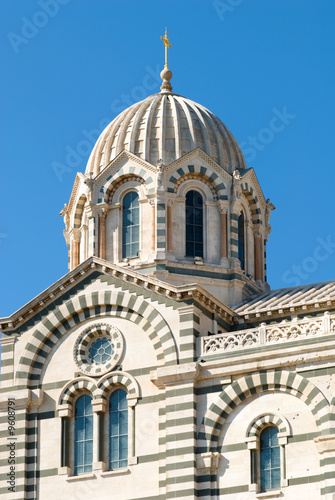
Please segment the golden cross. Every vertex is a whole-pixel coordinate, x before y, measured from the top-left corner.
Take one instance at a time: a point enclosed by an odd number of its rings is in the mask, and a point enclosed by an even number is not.
[[[165,30],[165,36],[163,37],[161,36],[160,38],[163,40],[165,48],[165,65],[164,67],[168,69],[167,58],[167,50],[169,46],[171,49],[172,45],[169,42],[167,35],[167,30]]]

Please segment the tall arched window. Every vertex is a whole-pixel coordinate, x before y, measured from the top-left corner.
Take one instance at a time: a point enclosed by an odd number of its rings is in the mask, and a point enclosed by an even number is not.
[[[124,196],[123,203],[123,230],[122,253],[122,258],[131,258],[139,256],[139,236],[140,232],[139,217],[139,197],[137,192],[131,191]]]
[[[245,227],[244,214],[245,213],[241,212],[238,218],[238,257],[241,265],[241,269],[245,271]]]
[[[78,398],[75,407],[75,469],[74,471],[75,475],[86,473],[92,471],[93,453],[93,424],[92,397],[86,394],[84,394]]]
[[[267,491],[273,489],[279,489],[281,480],[280,459],[280,447],[278,441],[278,429],[274,426],[268,426],[260,433],[260,463],[261,485],[261,492]]]
[[[109,402],[109,448],[110,452],[109,469],[112,470],[127,467],[128,463],[128,412],[127,395],[126,391],[122,389],[118,389],[111,394]]]
[[[186,256],[197,257],[203,257],[203,199],[200,193],[197,191],[192,190],[187,192],[186,197]]]

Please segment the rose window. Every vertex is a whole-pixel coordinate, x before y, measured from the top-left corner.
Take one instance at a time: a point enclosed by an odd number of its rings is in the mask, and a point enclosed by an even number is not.
[[[96,341],[92,342],[91,346],[88,350],[88,357],[91,362],[97,365],[103,364],[110,360],[112,355],[114,352],[114,346],[111,340],[105,337],[103,338],[98,338]]]
[[[99,323],[86,328],[77,338],[74,348],[74,359],[77,366],[82,373],[92,376],[101,376],[115,368],[118,364],[122,357],[124,343],[122,334],[117,328],[111,325]]]

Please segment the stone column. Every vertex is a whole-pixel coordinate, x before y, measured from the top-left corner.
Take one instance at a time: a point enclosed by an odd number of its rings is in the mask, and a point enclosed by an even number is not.
[[[99,256],[102,260],[106,258],[106,211],[104,210],[99,213]]]
[[[223,259],[228,257],[228,217],[227,208],[221,206],[220,209],[220,258]]]
[[[92,401],[93,416],[93,434],[94,438],[93,443],[93,458],[92,471],[99,471],[108,469],[108,464],[105,464],[103,460],[104,451],[103,448],[103,424],[102,426],[103,415],[106,411],[107,406],[106,401],[101,399],[97,399]]]
[[[155,207],[155,203],[153,199],[151,203],[152,207],[152,227],[151,240],[151,244],[152,252],[155,252],[156,250],[156,215],[155,217],[156,212]]]
[[[262,265],[263,261],[262,256],[262,232],[258,229],[254,231],[254,250],[255,272],[255,280],[258,281],[262,281],[263,277],[263,272]]]
[[[81,234],[80,229],[76,229],[78,228],[72,230],[72,236],[71,241],[72,239],[71,250],[71,269],[73,269],[79,265],[80,247],[80,238]]]
[[[172,238],[172,203],[169,199],[167,205],[167,251],[173,251]]]

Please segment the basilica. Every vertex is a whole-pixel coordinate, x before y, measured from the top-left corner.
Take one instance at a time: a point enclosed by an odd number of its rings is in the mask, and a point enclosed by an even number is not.
[[[289,500],[335,500],[335,281],[274,290],[267,283],[266,246],[271,233],[270,216],[275,207],[263,193],[253,169],[248,167],[237,141],[220,119],[205,107],[173,92],[166,56],[160,92],[124,110],[102,132],[89,157],[85,173],[77,172],[70,198],[61,211],[65,226],[64,235],[68,251],[68,273],[8,318],[1,318],[0,493],[3,500],[96,499],[135,500],[183,499],[238,500],[283,498]],[[165,51],[170,46],[165,33]]]

